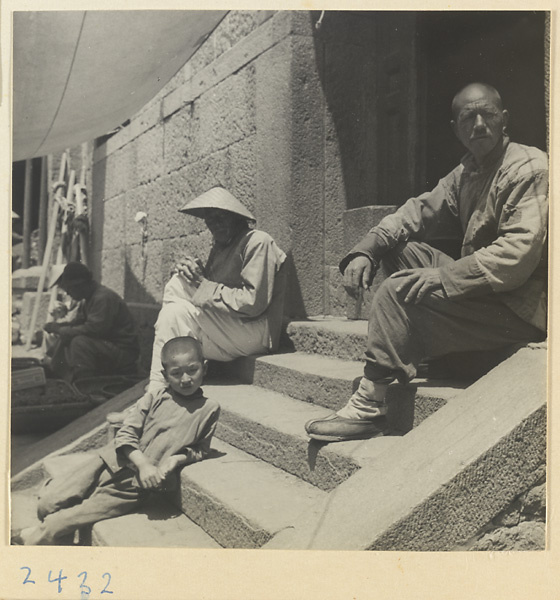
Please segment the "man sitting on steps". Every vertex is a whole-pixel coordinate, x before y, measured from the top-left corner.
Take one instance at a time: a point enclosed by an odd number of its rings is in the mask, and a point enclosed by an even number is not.
[[[161,309],[156,324],[148,391],[154,392],[165,384],[161,372],[160,350],[165,342],[175,336],[190,335],[202,342],[206,359],[229,362],[235,358],[274,351],[278,345],[282,320],[285,280],[285,255],[269,234],[254,228],[255,218],[242,203],[224,188],[215,187],[189,201],[179,211],[203,220],[211,234],[213,243],[205,267],[198,257],[186,256],[177,264],[173,275],[165,287]]]
[[[418,364],[423,358],[441,356],[454,352],[496,349],[510,345],[544,340],[546,336],[546,313],[548,190],[548,163],[546,154],[539,149],[510,142],[506,132],[508,116],[497,90],[486,84],[472,83],[458,92],[452,102],[452,127],[455,134],[468,151],[459,165],[430,192],[411,199],[367,234],[340,263],[347,291],[354,296],[360,287],[368,289],[381,262],[392,275],[381,284],[374,297],[369,321],[364,373],[357,390],[342,409],[326,418],[307,422],[306,429],[311,438],[326,441],[339,441],[372,437],[384,428],[387,386],[395,379],[408,384],[416,375]],[[451,237],[461,242],[461,258],[455,260],[430,245],[430,241]]]
[[[76,318],[70,322],[49,322],[44,325],[44,329],[47,333],[56,335],[57,341],[52,350],[52,356],[44,364],[58,377],[71,381],[100,375],[123,374],[134,374],[139,353],[139,345],[134,321],[124,300],[115,292],[95,281],[90,270],[84,264],[70,261],[52,285],[57,285],[75,300],[81,302]]]

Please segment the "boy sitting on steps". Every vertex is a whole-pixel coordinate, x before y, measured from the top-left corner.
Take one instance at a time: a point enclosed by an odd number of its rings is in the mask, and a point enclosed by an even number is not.
[[[172,489],[177,483],[177,468],[205,459],[209,451],[211,439],[216,427],[220,409],[217,402],[207,399],[200,388],[206,369],[200,343],[192,337],[177,337],[168,341],[162,349],[163,374],[168,386],[152,396],[149,392],[136,403],[111,443],[98,450],[85,465],[78,470],[47,482],[39,497],[38,515],[42,522],[39,526],[24,529],[12,538],[12,543],[28,545],[56,545],[83,526],[135,511],[153,492]]]

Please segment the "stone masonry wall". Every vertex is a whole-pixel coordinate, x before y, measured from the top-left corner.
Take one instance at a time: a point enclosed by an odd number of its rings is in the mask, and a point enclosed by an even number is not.
[[[190,60],[162,90],[116,134],[99,144],[94,153],[92,261],[96,275],[130,302],[158,305],[172,266],[181,255],[191,253],[206,257],[211,240],[202,222],[176,212],[185,202],[214,185],[227,187],[256,214],[259,227],[269,232],[288,255],[288,289],[285,313],[290,317],[344,312],[343,303],[330,301],[333,276],[338,295],[340,286],[336,265],[346,250],[342,219],[345,208],[370,203],[375,179],[375,80],[371,20],[349,13],[329,12],[320,31],[314,27],[320,13],[304,11],[230,11]],[[138,211],[147,213],[146,235],[134,218]]]
[[[536,475],[536,483],[520,495],[504,510],[500,513],[472,539],[454,550],[487,551],[505,551],[544,550],[546,542],[546,468],[543,463]]]
[[[176,260],[184,254],[194,254],[205,258],[210,244],[210,236],[201,220],[179,214],[178,209],[190,199],[214,185],[226,186],[251,209],[255,211],[255,103],[256,87],[254,62],[238,55],[216,64],[239,41],[270,19],[270,11],[231,11],[192,58],[145,108],[125,126],[95,150],[93,177],[94,204],[93,267],[104,283],[118,292],[129,302],[156,304],[161,301],[164,285]],[[147,229],[144,235],[134,216],[139,212],[147,213]]]

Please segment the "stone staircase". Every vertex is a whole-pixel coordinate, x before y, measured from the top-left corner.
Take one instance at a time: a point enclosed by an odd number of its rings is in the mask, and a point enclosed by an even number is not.
[[[105,546],[145,546],[303,549],[310,547],[337,548],[337,540],[326,534],[327,541],[315,546],[314,537],[329,506],[357,482],[358,488],[369,470],[375,469],[377,481],[385,463],[390,470],[400,454],[415,456],[413,432],[422,440],[421,431],[430,416],[451,408],[449,415],[441,424],[447,443],[456,418],[451,405],[464,409],[460,401],[467,384],[419,380],[415,386],[391,385],[389,397],[389,433],[369,440],[330,444],[308,440],[303,427],[307,420],[325,415],[345,404],[361,373],[362,365],[359,361],[365,345],[366,322],[329,318],[290,323],[287,333],[293,352],[241,359],[226,365],[204,385],[205,393],[222,404],[222,412],[210,458],[182,469],[180,489],[167,499],[136,514],[97,523],[92,529],[91,544]],[[138,397],[142,387],[136,386],[54,434],[41,448],[30,448],[29,455],[15,462],[17,472],[12,479],[12,527],[32,521],[33,497],[43,478],[62,468],[76,468],[81,453],[105,443],[107,430],[103,415],[127,407]],[[498,512],[523,483],[515,482],[514,488],[499,496],[499,506],[490,506],[470,525],[464,535],[472,535]],[[339,548],[365,549],[362,539],[353,542],[341,536]],[[400,481],[395,488],[377,490],[390,498],[405,494]],[[481,445],[492,449],[503,437]],[[480,459],[480,452],[471,448],[472,460]],[[363,517],[358,513],[343,518],[358,521]],[[453,538],[441,547],[459,542]],[[454,466],[460,471],[468,462]],[[451,478],[457,475],[455,471],[445,474]]]

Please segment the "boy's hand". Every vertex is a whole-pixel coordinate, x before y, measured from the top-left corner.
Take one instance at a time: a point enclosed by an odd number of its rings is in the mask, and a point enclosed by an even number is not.
[[[162,479],[164,479],[179,466],[179,457],[175,456],[169,456],[160,463],[158,470]]]
[[[152,464],[148,463],[143,463],[138,469],[138,478],[141,486],[147,489],[157,489],[163,481],[164,477],[162,477],[160,472],[158,468]]]

